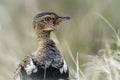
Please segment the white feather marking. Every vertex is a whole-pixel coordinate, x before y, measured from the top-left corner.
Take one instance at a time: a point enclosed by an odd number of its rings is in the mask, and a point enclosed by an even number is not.
[[[16,79],[16,80],[20,80],[20,75],[18,75]]]
[[[37,68],[34,64],[31,58],[30,59],[30,63],[28,64],[27,65],[25,69],[27,74],[30,75],[33,71],[33,73],[37,72]]]
[[[64,62],[62,69],[61,67],[60,70],[61,75],[63,72],[63,70],[66,74],[67,70],[67,65],[65,61],[66,60],[63,60]]]
[[[15,80],[21,80],[21,75],[22,77],[21,73],[20,71]],[[21,68],[20,67],[20,69],[21,69]]]
[[[64,63],[63,67],[65,74],[67,70],[67,65],[64,59]]]
[[[60,72],[62,75],[63,71],[63,68],[64,67],[60,68]]]

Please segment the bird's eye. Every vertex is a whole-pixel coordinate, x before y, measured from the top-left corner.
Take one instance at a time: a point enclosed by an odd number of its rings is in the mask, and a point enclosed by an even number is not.
[[[50,21],[52,19],[50,17],[46,17],[45,20],[46,21]]]

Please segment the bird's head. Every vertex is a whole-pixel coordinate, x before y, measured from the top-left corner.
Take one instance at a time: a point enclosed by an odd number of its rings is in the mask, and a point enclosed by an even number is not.
[[[51,31],[55,30],[61,21],[70,19],[70,17],[64,16],[59,16],[55,13],[51,12],[42,12],[44,13],[40,13],[35,16],[33,20],[33,23],[34,29],[38,29],[42,31]]]

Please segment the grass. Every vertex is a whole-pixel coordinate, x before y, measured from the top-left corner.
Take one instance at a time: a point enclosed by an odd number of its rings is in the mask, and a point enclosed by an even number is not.
[[[120,80],[120,76],[119,78],[120,72],[120,49],[119,51],[120,44],[119,46],[120,42],[120,38],[118,34],[114,28],[102,15],[98,14],[97,14],[107,25],[108,23],[108,26],[112,29],[115,34],[115,41],[117,38],[117,42],[116,40],[115,43],[117,46],[116,48],[118,48],[114,50],[111,48],[113,43],[109,44],[106,44],[106,48],[104,49],[100,49],[97,54],[98,55],[84,55],[88,57],[86,58],[89,58],[88,62],[85,63],[80,66],[84,67],[84,69],[82,70],[80,69],[79,60],[79,53],[77,53],[76,57],[76,61],[72,54],[70,49],[69,48],[68,46],[67,49],[68,47],[68,52],[76,67],[76,71],[74,68],[74,73],[72,72],[70,73],[75,76],[74,79],[74,80]],[[73,71],[73,70],[70,69],[70,71]],[[72,80],[73,80],[73,79],[69,78]]]

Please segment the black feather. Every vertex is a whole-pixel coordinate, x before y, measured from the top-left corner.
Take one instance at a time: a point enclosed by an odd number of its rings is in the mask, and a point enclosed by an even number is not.
[[[38,14],[33,18],[39,18],[46,15],[55,15],[57,17],[59,16],[55,13],[51,12],[43,12]]]

